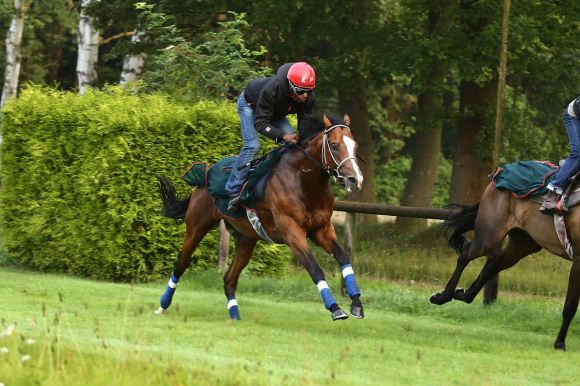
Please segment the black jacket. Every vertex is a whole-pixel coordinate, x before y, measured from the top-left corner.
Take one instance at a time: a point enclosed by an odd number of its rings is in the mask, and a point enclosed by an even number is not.
[[[266,78],[258,78],[250,81],[245,90],[244,95],[247,101],[255,111],[254,124],[256,130],[266,136],[273,139],[281,139],[283,135],[280,129],[272,125],[272,121],[278,120],[289,114],[297,114],[298,122],[298,128],[301,128],[307,116],[311,114],[315,103],[315,96],[312,92],[305,103],[301,103],[294,101],[291,97],[291,92],[287,77],[288,71],[293,63],[286,63],[279,68],[276,74]]]

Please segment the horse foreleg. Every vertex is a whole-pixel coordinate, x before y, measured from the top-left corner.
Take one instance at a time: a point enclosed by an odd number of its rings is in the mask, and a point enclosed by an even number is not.
[[[490,255],[489,259],[476,279],[466,291],[460,290],[455,291],[454,298],[467,303],[471,303],[486,283],[500,272],[513,266],[518,263],[521,259],[542,249],[527,233],[518,229],[514,229],[510,234],[509,240],[505,248]]]
[[[320,292],[326,308],[331,312],[332,318],[334,320],[346,319],[349,316],[338,306],[326,281],[324,273],[314,258],[309,248],[305,230],[300,226],[290,217],[285,216],[278,219],[277,224],[284,238],[284,243],[289,246],[295,255],[303,265],[309,274],[312,280]]]
[[[313,233],[312,238],[313,241],[336,259],[340,266],[342,271],[342,275],[344,279],[346,290],[351,300],[350,313],[357,318],[364,318],[364,312],[362,303],[360,299],[361,292],[358,285],[351,262],[351,256],[344,251],[342,249],[338,244],[336,234],[333,226],[329,223],[327,226]]]
[[[220,220],[212,200],[208,192],[204,190],[196,190],[192,195],[185,218],[186,228],[186,233],[181,250],[175,263],[172,275],[168,282],[166,289],[160,300],[160,307],[154,312],[157,314],[162,314],[168,309],[172,302],[173,296],[180,278],[191,263],[191,256],[203,238],[216,223]],[[213,210],[208,210],[208,208],[213,208]]]
[[[232,320],[240,320],[239,309],[235,295],[239,277],[241,272],[247,265],[251,257],[254,248],[258,240],[241,235],[235,235],[235,251],[233,261],[224,277],[224,291],[228,301],[227,306],[229,315]]]
[[[580,258],[577,258],[572,264],[571,270],[569,276],[569,282],[563,312],[563,320],[556,340],[554,344],[555,349],[565,350],[565,341],[570,323],[575,315],[578,307],[580,296]]]

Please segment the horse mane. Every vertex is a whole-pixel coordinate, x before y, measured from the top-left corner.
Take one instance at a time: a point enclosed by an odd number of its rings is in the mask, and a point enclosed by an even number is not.
[[[306,142],[313,138],[325,130],[325,125],[323,121],[323,113],[312,113],[304,119],[299,129],[300,143],[301,144]],[[326,116],[330,121],[334,125],[345,125],[344,119],[333,115],[326,114]]]

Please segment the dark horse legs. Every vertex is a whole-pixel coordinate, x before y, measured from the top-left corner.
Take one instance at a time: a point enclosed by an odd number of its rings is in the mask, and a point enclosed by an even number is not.
[[[465,241],[457,262],[456,268],[442,293],[435,294],[430,298],[431,303],[440,305],[448,302],[453,299],[461,300],[470,303],[489,279],[493,277],[501,271],[511,267],[524,257],[538,251],[542,248],[526,233],[519,229],[514,229],[509,232],[509,242],[503,250],[489,250],[492,246],[499,245],[499,242],[489,243],[484,243],[477,239],[477,233],[474,242]],[[472,260],[489,253],[489,258],[477,278],[467,290],[457,289],[457,285],[464,270]],[[487,244],[487,248],[480,246]]]
[[[343,251],[337,243],[335,231],[331,223],[328,226],[315,232],[312,236],[313,241],[336,259],[341,268],[347,292],[352,301],[350,309],[350,313],[357,318],[364,318],[364,314],[362,302],[360,300],[361,293],[357,283],[351,263],[351,257]]]
[[[173,273],[169,281],[165,291],[160,300],[160,308],[155,312],[159,314],[163,313],[171,304],[172,300],[178,281],[191,262],[191,256],[203,238],[209,231],[219,220],[212,211],[206,208],[213,208],[213,202],[208,192],[204,189],[193,191],[185,217],[186,229],[186,233],[181,250],[175,263]]]
[[[513,229],[509,234],[509,239],[505,248],[501,251],[492,253],[476,279],[468,289],[464,291],[460,289],[456,290],[454,294],[454,299],[460,300],[470,304],[476,296],[487,282],[501,271],[510,268],[519,262],[523,258],[542,249],[527,233],[519,229]]]

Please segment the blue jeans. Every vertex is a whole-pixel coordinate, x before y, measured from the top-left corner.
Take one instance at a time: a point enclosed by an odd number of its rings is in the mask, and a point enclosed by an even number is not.
[[[568,114],[567,109],[564,109],[564,113],[563,115],[565,126],[567,130],[571,151],[569,158],[567,158],[555,177],[550,184],[555,192],[561,194],[566,188],[569,183],[569,179],[580,170],[580,120]]]
[[[237,196],[240,192],[249,172],[248,166],[239,170],[237,169],[246,164],[255,158],[258,153],[259,147],[259,134],[254,127],[254,111],[245,98],[243,91],[237,100],[237,109],[240,119],[240,123],[243,142],[243,146],[225,187],[225,192],[231,197]],[[294,130],[286,118],[282,118],[271,123],[278,128],[284,133],[293,133]]]

